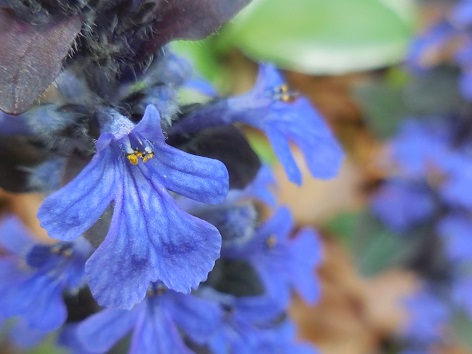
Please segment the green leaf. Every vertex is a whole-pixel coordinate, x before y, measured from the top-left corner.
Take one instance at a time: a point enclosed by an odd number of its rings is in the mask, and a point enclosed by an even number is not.
[[[221,65],[218,59],[219,54],[217,51],[214,41],[214,37],[211,37],[204,40],[196,41],[174,41],[171,45],[173,50],[178,54],[190,60],[197,73],[218,86],[220,80],[224,79],[224,73]]]
[[[328,231],[338,238],[345,246],[353,257],[356,266],[360,273],[366,276],[372,276],[388,268],[401,265],[411,258],[417,252],[420,245],[417,238],[410,235],[402,235],[396,234],[388,229],[366,211],[361,212],[341,214],[337,216],[330,222],[326,226]]]
[[[224,33],[224,40],[227,45],[234,45],[254,59],[275,62],[280,67],[312,74],[329,74],[377,68],[395,63],[401,60],[404,56],[413,31],[414,8],[410,0],[297,0],[293,1],[283,0],[255,0],[239,14]]]
[[[456,338],[470,350],[472,350],[472,338],[470,334],[472,333],[472,322],[470,318],[463,312],[459,312],[453,319],[452,323],[453,333]]]
[[[404,98],[405,84],[402,80],[403,72],[397,69],[391,70],[387,77],[379,80],[375,80],[367,82],[354,88],[354,95],[362,110],[364,119],[367,125],[376,136],[383,139],[389,138],[397,132],[400,124],[408,115],[408,110],[405,106]]]

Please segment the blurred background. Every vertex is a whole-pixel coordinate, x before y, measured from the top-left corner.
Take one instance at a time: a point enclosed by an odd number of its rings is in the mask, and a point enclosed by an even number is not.
[[[174,43],[173,48],[190,59],[197,69],[197,75],[211,82],[222,95],[246,92],[255,83],[258,61],[273,62],[282,70],[290,86],[307,96],[322,114],[343,146],[346,156],[339,176],[329,181],[314,180],[306,170],[302,188],[289,183],[263,135],[251,130],[247,131],[253,146],[265,162],[274,166],[278,182],[278,203],[289,205],[299,226],[313,225],[323,237],[324,261],[314,275],[321,280],[323,297],[316,307],[309,307],[295,298],[291,311],[299,326],[300,337],[311,341],[324,354],[472,353],[472,283],[469,279],[472,257],[472,225],[471,218],[472,168],[469,100],[464,75],[468,73],[467,52],[469,23],[457,21],[457,7],[468,1],[359,0],[254,0],[251,4],[217,34],[203,41]],[[34,216],[42,198],[36,195],[15,196],[0,192],[0,205],[17,213],[40,235],[46,236]],[[436,152],[431,146],[447,131],[451,131],[442,147],[455,156],[460,155],[461,165],[449,166],[450,157],[438,162],[424,154]],[[461,185],[454,190],[467,201],[458,201],[442,190],[455,170],[461,170]],[[443,222],[444,218],[457,210],[466,221],[459,227]],[[429,165],[419,173],[410,174],[408,157],[421,155],[414,163]],[[47,343],[31,353],[61,353]],[[454,248],[463,251],[459,258],[449,257]],[[445,23],[450,25],[449,32],[434,31]],[[416,139],[424,135],[428,143],[421,145]],[[412,121],[418,130],[408,134]],[[440,125],[430,134],[428,127]],[[294,149],[295,154],[301,162],[303,157]]]

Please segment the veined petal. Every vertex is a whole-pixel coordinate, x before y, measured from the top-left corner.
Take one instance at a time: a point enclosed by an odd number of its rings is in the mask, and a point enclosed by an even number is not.
[[[97,154],[78,176],[68,184],[53,194],[46,198],[39,210],[38,215],[42,225],[48,232],[51,237],[63,240],[71,240],[81,235],[96,222],[106,209],[114,197],[115,193],[115,177],[116,172],[111,149],[105,149]]]
[[[220,161],[204,157],[193,155],[167,145],[161,129],[161,118],[159,113],[153,105],[148,105],[142,119],[131,132],[133,134],[140,134],[148,139],[153,141],[154,150],[154,158],[147,163],[145,168],[155,177],[167,188],[177,193],[188,197],[192,199],[206,203],[218,203],[223,201],[229,189],[229,177],[225,165]]]
[[[229,178],[227,170],[224,164],[220,161],[190,154],[164,144],[159,146],[156,150],[155,158],[150,163],[149,169],[154,175],[158,175],[163,185],[167,188],[177,193],[198,201],[205,203],[218,203],[224,200],[229,188]]]
[[[150,282],[161,280],[168,288],[182,292],[188,292],[206,278],[219,254],[221,243],[220,235],[215,227],[182,211],[167,191],[156,181],[147,179],[138,169],[123,176],[123,185],[121,189],[127,191],[115,200],[115,209],[109,231],[105,239],[86,264],[86,272],[89,277],[89,285],[94,296],[100,304],[112,307],[129,308],[144,298]]]

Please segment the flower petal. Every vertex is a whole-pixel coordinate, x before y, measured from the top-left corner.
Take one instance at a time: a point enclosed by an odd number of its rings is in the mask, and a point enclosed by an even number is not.
[[[4,220],[3,221],[0,226],[0,245],[6,250],[13,254],[18,255],[24,256],[31,248],[34,244],[34,239],[27,227],[15,216],[11,216]]]
[[[220,161],[190,154],[163,144],[156,149],[155,157],[149,165],[149,169],[154,176],[158,176],[165,187],[179,194],[204,203],[218,203],[223,201],[228,191],[229,185],[229,178],[227,170],[224,164]]]
[[[286,173],[290,181],[300,186],[302,183],[302,176],[300,171],[296,163],[290,150],[289,144],[285,136],[276,128],[268,125],[265,129],[265,132],[278,159],[283,166]]]
[[[115,209],[108,234],[105,239],[86,264],[86,272],[89,277],[89,284],[93,295],[101,305],[123,308],[130,308],[144,298],[150,282],[160,280],[171,289],[182,292],[188,292],[206,278],[208,273],[213,267],[221,246],[221,237],[215,227],[182,211],[167,191],[157,181],[149,180],[136,169],[135,172],[123,175],[122,190],[127,192],[115,200]]]
[[[114,197],[115,191],[116,168],[115,168],[111,149],[104,149],[94,157],[91,161],[78,176],[63,188],[46,198],[39,210],[38,215],[42,225],[48,232],[51,237],[63,240],[71,240],[81,235],[97,221],[106,209]]]

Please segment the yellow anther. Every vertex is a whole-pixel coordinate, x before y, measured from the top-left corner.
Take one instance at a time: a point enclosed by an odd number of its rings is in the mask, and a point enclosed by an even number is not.
[[[273,248],[277,244],[277,240],[276,236],[272,235],[268,237],[265,242],[266,242],[267,247],[269,248]]]
[[[142,159],[145,164],[148,160],[153,158],[154,157],[154,153],[150,152],[152,153],[144,154]]]
[[[292,102],[295,100],[296,96],[296,94],[290,90],[288,86],[285,84],[280,86],[275,89],[277,94],[277,98],[282,101],[288,103]]]
[[[70,248],[66,248],[68,249],[65,249],[62,253],[63,256],[69,258],[73,255],[73,250]]]
[[[127,154],[126,156],[130,162],[131,164],[136,165],[137,165],[139,160],[137,155],[134,153],[130,154]]]

